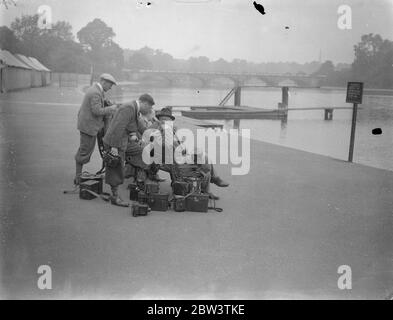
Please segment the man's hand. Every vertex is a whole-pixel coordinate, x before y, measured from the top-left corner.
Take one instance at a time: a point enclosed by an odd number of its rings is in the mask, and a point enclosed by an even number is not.
[[[111,152],[114,156],[118,156],[119,152],[118,154],[118,149],[114,147],[111,148]]]
[[[138,141],[138,137],[136,135],[132,134],[130,138],[131,140],[132,141],[137,142]]]

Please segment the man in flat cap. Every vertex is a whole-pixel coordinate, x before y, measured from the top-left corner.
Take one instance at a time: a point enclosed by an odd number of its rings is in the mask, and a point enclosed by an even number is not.
[[[100,77],[99,82],[93,84],[86,92],[81,106],[78,113],[77,129],[80,131],[80,145],[75,156],[76,166],[76,172],[74,182],[74,184],[79,185],[82,171],[83,165],[89,162],[95,147],[98,132],[104,127],[104,118],[114,113],[118,105],[104,106],[105,92],[109,91],[113,85],[116,85],[116,81],[112,75],[108,74],[102,74]]]
[[[122,104],[116,111],[110,123],[103,140],[105,148],[113,154],[120,156],[121,160],[117,167],[106,167],[105,182],[111,186],[112,195],[111,198],[111,203],[118,206],[126,207],[130,205],[119,197],[118,187],[124,182],[124,169],[125,153],[129,139],[130,134],[133,133],[138,132],[142,134],[146,128],[141,126],[140,115],[146,116],[152,113],[152,108],[155,103],[152,97],[148,94],[143,94],[138,99],[138,100]]]

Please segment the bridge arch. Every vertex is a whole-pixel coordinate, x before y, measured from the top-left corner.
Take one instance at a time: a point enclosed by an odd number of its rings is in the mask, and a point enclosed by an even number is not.
[[[298,86],[298,84],[294,79],[288,78],[283,79],[285,78],[281,79],[280,78],[277,82],[277,85],[280,86]]]
[[[166,75],[167,74],[155,74],[143,73],[139,73],[135,80],[139,81],[154,80],[163,80],[168,83],[172,83],[172,79],[171,77]]]
[[[223,75],[217,74],[218,75],[213,75],[205,78],[206,84],[206,85],[210,85],[214,84],[222,86],[228,86],[232,87],[243,84],[241,83],[243,82],[233,77],[228,76],[224,74]]]
[[[266,76],[258,76],[258,80],[259,79],[265,83],[266,83],[267,86],[277,86],[277,82],[275,78]]]
[[[268,80],[261,77],[255,76],[252,76],[245,78],[243,82],[244,85],[252,85],[263,86],[267,86],[271,84],[267,81]]]
[[[194,74],[176,74],[173,78],[173,84],[180,84],[184,85],[185,84],[199,86],[203,87],[206,86],[206,82],[204,78],[196,75]],[[197,81],[197,83],[194,82]]]
[[[162,79],[171,84],[178,82],[183,83],[191,81],[183,79],[197,79],[202,86],[215,85],[232,87],[234,86],[252,83],[256,83],[259,85],[261,81],[268,86],[313,86],[317,87],[323,82],[321,77],[317,77],[303,74],[293,74],[289,73],[281,74],[270,74],[248,73],[236,73],[214,72],[172,71],[152,70],[124,70],[128,73],[128,77],[135,81],[147,79]]]

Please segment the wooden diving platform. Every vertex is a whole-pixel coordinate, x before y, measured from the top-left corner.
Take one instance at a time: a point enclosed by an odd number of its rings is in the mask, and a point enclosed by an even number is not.
[[[196,127],[209,128],[215,129],[217,128],[221,129],[223,128],[223,124],[213,123],[215,122],[201,120],[189,118],[187,117],[182,116],[180,117],[176,117],[175,123],[177,127],[182,128],[198,128]]]
[[[277,109],[265,109],[257,108],[246,106],[172,106],[173,109],[180,108],[182,109],[187,108],[190,110],[180,110],[182,116],[195,119],[206,120],[211,119],[222,120],[245,119],[280,119],[286,116],[286,112],[281,111]]]
[[[207,120],[213,119],[218,120],[252,119],[275,119],[280,120],[288,116],[288,111],[303,111],[324,110],[324,120],[333,120],[333,110],[351,110],[353,107],[306,107],[274,109],[258,108],[246,106],[208,106],[196,105],[192,106],[188,105],[179,105],[175,106],[168,106],[175,110],[180,109],[182,116],[190,119]],[[196,125],[198,126],[207,127],[219,127],[219,125],[215,126],[211,123],[202,123]]]
[[[324,120],[333,120],[333,111],[336,110],[352,109],[352,107],[332,107],[328,106],[324,107],[310,107],[288,108],[289,102],[289,87],[286,86],[282,87],[282,98],[277,107],[271,109],[250,107],[250,106],[241,105],[241,90],[243,86],[238,86],[231,89],[221,102],[217,105],[179,105],[167,106],[171,109],[181,112],[182,116],[194,119],[203,120],[209,120],[213,119],[218,120],[258,119],[265,119],[278,120],[287,119],[289,111],[322,110],[324,111]],[[234,106],[227,106],[226,104],[232,97],[234,97]]]

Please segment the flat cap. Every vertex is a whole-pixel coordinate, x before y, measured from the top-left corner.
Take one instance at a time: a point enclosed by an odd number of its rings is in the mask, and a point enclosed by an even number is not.
[[[111,82],[115,85],[117,85],[117,83],[114,77],[111,75],[107,73],[102,74],[100,75],[100,79],[101,79]]]
[[[173,120],[175,120],[175,118],[172,114],[172,112],[170,108],[164,107],[166,108],[162,108],[159,112],[156,113],[156,118],[164,117],[168,117],[172,119]]]
[[[155,104],[154,100],[151,95],[147,94],[143,94],[139,97],[139,101],[143,102],[147,102],[148,103],[152,106]]]

